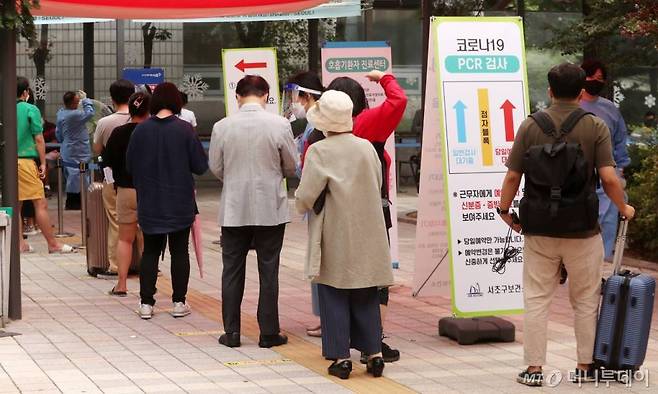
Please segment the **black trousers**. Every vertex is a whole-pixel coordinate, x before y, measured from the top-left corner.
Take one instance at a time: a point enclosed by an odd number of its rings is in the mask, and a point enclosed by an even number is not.
[[[245,286],[246,258],[252,243],[256,250],[260,283],[257,316],[261,335],[275,335],[280,333],[278,306],[279,284],[278,278],[280,257],[285,230],[285,223],[277,226],[262,226],[222,227],[223,246],[222,251],[223,264],[222,281],[222,314],[224,329],[227,333],[239,333],[241,329],[240,321],[242,300]]]
[[[350,348],[354,348],[368,355],[375,354],[381,352],[382,333],[379,296],[377,287],[357,289],[339,289],[319,283],[318,287],[322,332],[322,354],[327,359],[350,359]]]
[[[188,286],[190,272],[189,251],[189,241],[190,227],[182,230],[166,234],[143,234],[144,238],[144,249],[140,265],[140,295],[142,304],[146,304],[155,305],[154,295],[156,291],[159,259],[165,248],[168,240],[171,259],[171,279],[173,291],[172,302],[185,302]]]

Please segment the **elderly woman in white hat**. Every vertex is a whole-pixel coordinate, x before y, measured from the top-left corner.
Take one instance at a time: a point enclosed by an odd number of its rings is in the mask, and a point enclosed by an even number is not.
[[[301,213],[316,211],[310,226],[307,272],[319,286],[323,357],[334,361],[328,369],[330,374],[346,380],[351,372],[350,348],[354,348],[368,355],[367,372],[376,377],[382,376],[384,364],[381,354],[381,337],[382,331],[377,287],[392,286],[393,280],[385,223],[382,215],[380,190],[382,182],[380,161],[371,143],[352,134],[352,100],[343,92],[331,90],[324,93],[314,107],[308,111],[307,118],[328,137],[312,145],[307,152],[300,184],[296,192],[296,206]],[[321,195],[325,196],[323,206],[316,201]]]

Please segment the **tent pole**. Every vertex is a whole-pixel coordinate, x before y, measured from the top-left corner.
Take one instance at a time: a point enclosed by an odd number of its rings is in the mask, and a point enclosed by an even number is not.
[[[8,315],[11,320],[18,320],[22,318],[21,286],[21,278],[19,242],[19,215],[17,173],[17,151],[16,110],[16,31],[0,29],[0,51],[3,55],[0,61],[1,96],[2,120],[0,128],[2,137],[2,206],[13,208],[11,235],[11,241],[9,291],[9,308]]]

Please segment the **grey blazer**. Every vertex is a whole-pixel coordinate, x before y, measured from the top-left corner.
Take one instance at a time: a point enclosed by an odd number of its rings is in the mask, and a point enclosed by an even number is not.
[[[238,113],[227,117],[216,123],[213,128],[209,152],[209,168],[223,183],[219,214],[219,226],[228,227],[251,226],[274,226],[290,221],[287,193],[283,178],[295,176],[295,169],[299,159],[289,121],[282,117],[265,111],[259,104],[244,104]]]

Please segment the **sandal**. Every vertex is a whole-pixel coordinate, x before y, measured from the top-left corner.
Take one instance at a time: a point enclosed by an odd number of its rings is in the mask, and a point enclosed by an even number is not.
[[[127,296],[127,292],[125,291],[116,291],[114,286],[108,293],[108,295],[113,296],[121,297],[125,297]]]
[[[50,249],[49,254],[69,254],[77,252],[75,251],[77,250],[73,247],[67,244],[63,244],[60,248],[59,250],[51,250]]]

